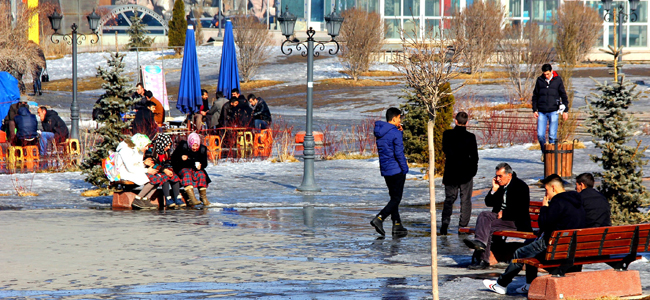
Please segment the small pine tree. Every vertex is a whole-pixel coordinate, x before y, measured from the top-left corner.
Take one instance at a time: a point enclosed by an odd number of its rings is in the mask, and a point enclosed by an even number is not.
[[[146,47],[139,50],[149,50],[148,48],[153,44],[154,38],[146,36],[149,32],[142,23],[140,18],[136,16],[132,16],[130,19],[132,25],[128,28],[127,32],[129,35],[130,39],[128,44],[129,50],[135,50],[135,47]]]
[[[424,163],[428,162],[427,128],[428,116],[425,104],[419,99],[409,92],[405,98],[408,102],[400,107],[404,112],[404,117],[402,121],[404,129],[404,139],[405,151],[410,161],[420,163]],[[445,160],[445,156],[442,150],[442,135],[444,131],[451,128],[451,124],[453,120],[453,107],[455,102],[454,95],[441,98],[436,114],[434,133],[435,169],[435,174],[442,174],[444,170]],[[443,91],[450,92],[450,87],[449,82],[442,86]]]
[[[185,42],[185,35],[187,27],[187,21],[185,18],[185,9],[183,0],[175,0],[174,5],[172,12],[172,18],[169,22],[168,45],[171,47],[183,47]],[[182,53],[182,48],[175,48],[174,51],[178,54]]]
[[[126,138],[125,132],[128,130],[129,124],[122,121],[122,114],[127,112],[134,102],[130,96],[133,90],[128,83],[130,79],[123,75],[125,65],[123,61],[125,54],[114,53],[107,57],[108,70],[98,66],[97,76],[102,78],[105,82],[101,86],[106,92],[100,98],[94,108],[100,108],[97,120],[101,125],[97,131],[102,138],[101,143],[95,147],[95,149],[81,164],[82,173],[86,175],[85,181],[101,189],[106,189],[109,183],[103,171],[101,163],[103,159],[107,158],[110,151],[114,151],[119,143]]]
[[[634,148],[625,144],[630,141],[636,125],[626,111],[632,102],[639,99],[640,92],[635,92],[636,85],[630,87],[631,83],[623,79],[620,83],[616,81],[613,85],[597,83],[597,89],[601,94],[592,94],[597,97],[589,101],[588,132],[593,136],[596,147],[602,149],[602,156],[591,156],[592,160],[603,166],[604,172],[597,174],[602,180],[599,190],[608,200],[611,207],[613,225],[630,224],[636,224],[646,222],[650,219],[647,214],[641,213],[638,208],[647,202],[648,194],[642,183],[644,161],[642,160],[645,149],[640,147],[640,140]]]

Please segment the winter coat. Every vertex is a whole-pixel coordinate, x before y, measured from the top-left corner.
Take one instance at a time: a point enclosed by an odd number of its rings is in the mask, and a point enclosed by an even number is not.
[[[475,135],[467,131],[466,126],[457,126],[452,129],[447,130],[443,133],[442,148],[446,158],[443,179],[443,184],[448,185],[460,185],[469,182],[477,174],[479,156],[478,158],[477,144]]]
[[[505,197],[505,208],[503,211],[502,220],[507,221],[514,221],[517,231],[532,232],[529,210],[530,200],[529,188],[527,184],[517,177],[516,173],[513,171],[511,180],[507,187],[507,194],[505,187],[501,186],[499,188],[495,193],[489,192],[488,193],[485,199],[486,206],[494,208],[491,211],[498,214],[500,210]]]
[[[249,128],[251,127],[252,115],[253,111],[251,107],[245,102],[240,101],[236,107],[231,107],[228,117],[227,121],[228,127],[232,127]]]
[[[551,112],[559,110],[559,104],[564,104],[565,108],[564,112],[568,112],[569,109],[568,104],[568,97],[561,77],[553,70],[553,77],[548,84],[544,75],[537,78],[532,98],[532,108],[534,112]]]
[[[609,204],[605,196],[600,193],[596,190],[592,188],[585,188],[580,193],[580,194],[585,212],[585,228],[610,226],[612,225],[610,217],[611,213]]]
[[[50,132],[54,133],[55,139],[58,143],[64,142],[69,136],[69,132],[67,126],[63,120],[59,116],[57,112],[53,110],[47,110],[44,120],[41,123],[44,132]]]
[[[543,235],[547,243],[554,231],[559,230],[576,229],[585,228],[585,211],[582,205],[581,195],[574,191],[567,191],[555,195],[549,202],[549,206],[544,206],[540,208],[538,223],[540,229],[539,233]]]
[[[217,127],[220,125],[220,121],[223,109],[225,104],[228,103],[228,99],[222,97],[217,99],[213,102],[212,106],[206,115],[207,117],[208,123],[208,127],[211,128]]]
[[[159,125],[163,124],[165,120],[165,112],[164,107],[159,100],[154,97],[152,97],[149,101],[153,102],[156,105],[155,110],[153,113],[155,122]]]
[[[208,165],[207,147],[202,144],[197,152],[192,151],[187,141],[180,141],[178,145],[172,154],[171,161],[173,169],[176,174],[180,174],[180,170],[187,168],[194,170],[196,170],[195,163],[198,162],[201,164],[201,171],[205,173],[206,178],[206,182],[209,184],[211,181],[205,169]],[[188,160],[182,160],[182,155],[188,155]]]
[[[409,170],[404,153],[403,134],[395,125],[382,121],[376,121],[375,123],[374,134],[376,138],[377,147],[379,158],[381,176],[391,176],[399,174],[406,174]]]
[[[123,181],[124,180],[131,181],[140,186],[141,186],[149,182],[148,176],[146,174],[147,170],[144,165],[143,160],[143,154],[128,146],[128,144],[123,141],[118,146],[116,150],[118,157],[116,164],[118,173]]]
[[[271,113],[267,104],[262,98],[258,98],[258,102],[256,106],[253,109],[253,119],[255,120],[257,119],[265,121],[270,125],[272,121]]]
[[[11,104],[9,108],[8,113],[5,118],[4,121],[5,127],[8,123],[8,121],[15,121],[15,117],[18,115],[18,111],[21,106],[28,106],[24,103],[19,102],[12,104]]]
[[[38,123],[34,114],[31,114],[29,110],[26,106],[21,106],[18,111],[18,115],[14,118],[17,131],[16,136],[19,139],[30,139],[38,137]]]

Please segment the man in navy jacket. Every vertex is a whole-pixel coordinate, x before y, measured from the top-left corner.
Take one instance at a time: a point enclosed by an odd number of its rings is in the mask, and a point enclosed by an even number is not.
[[[401,112],[398,108],[390,107],[386,113],[386,122],[376,120],[374,132],[376,140],[379,158],[381,175],[385,178],[385,181],[389,190],[390,201],[370,223],[375,228],[377,232],[383,236],[385,232],[383,228],[383,222],[390,214],[393,224],[392,232],[394,236],[405,236],[408,230],[402,226],[398,210],[402,197],[406,175],[409,170],[404,153],[403,136],[401,125]]]

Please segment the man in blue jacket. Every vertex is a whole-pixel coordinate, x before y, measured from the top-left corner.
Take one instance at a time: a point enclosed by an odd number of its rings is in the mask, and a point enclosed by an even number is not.
[[[383,221],[390,215],[393,223],[392,234],[399,237],[407,235],[407,229],[403,227],[399,214],[399,207],[402,197],[406,175],[409,170],[404,153],[403,136],[401,124],[401,112],[398,108],[390,107],[386,113],[386,122],[380,121],[375,121],[375,126],[374,133],[376,140],[379,157],[381,175],[384,177],[389,191],[390,201],[370,223],[381,236],[385,235],[385,231],[383,228]]]

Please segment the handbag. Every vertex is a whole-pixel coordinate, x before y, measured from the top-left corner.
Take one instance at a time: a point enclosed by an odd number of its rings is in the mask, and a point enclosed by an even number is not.
[[[41,76],[41,82],[49,82],[49,75],[45,67],[42,71]]]

